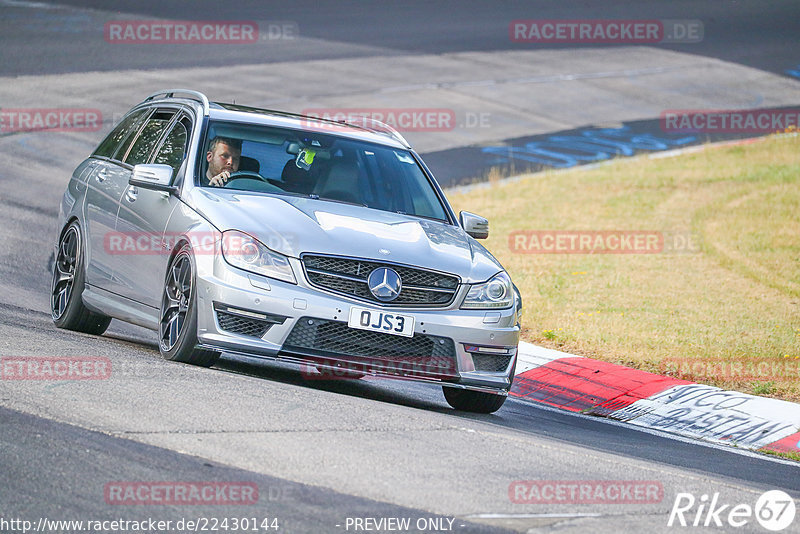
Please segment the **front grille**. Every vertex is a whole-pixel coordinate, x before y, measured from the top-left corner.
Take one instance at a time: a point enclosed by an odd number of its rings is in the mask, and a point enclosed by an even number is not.
[[[308,280],[312,285],[338,293],[372,302],[389,305],[446,306],[452,302],[459,285],[459,278],[455,276],[419,269],[372,261],[326,256],[304,255],[303,262]],[[402,280],[402,289],[397,298],[390,302],[379,301],[370,291],[367,284],[367,278],[372,271],[380,267],[387,267],[396,271]]]
[[[284,343],[282,351],[286,353],[295,353],[339,360],[358,361],[377,368],[383,365],[390,369],[397,369],[424,374],[457,375],[455,347],[453,339],[423,334],[415,334],[412,338],[351,328],[346,323],[308,317],[299,319]]]
[[[506,370],[512,357],[511,355],[489,354],[481,354],[473,353],[471,354],[476,371],[493,372],[502,372]]]

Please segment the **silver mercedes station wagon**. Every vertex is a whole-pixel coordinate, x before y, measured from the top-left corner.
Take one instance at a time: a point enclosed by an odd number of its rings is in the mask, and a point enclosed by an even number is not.
[[[132,109],[74,172],[62,200],[51,293],[52,318],[58,327],[101,335],[114,318],[158,331],[160,352],[166,359],[211,367],[223,353],[297,363],[305,373],[324,378],[390,377],[439,384],[452,408],[489,414],[501,408],[512,383],[517,353],[521,299],[506,270],[476,239],[488,237],[488,221],[465,211],[456,216],[430,171],[402,136],[386,125],[369,119],[353,124],[231,104],[212,103],[200,92],[176,89],[157,92]]]

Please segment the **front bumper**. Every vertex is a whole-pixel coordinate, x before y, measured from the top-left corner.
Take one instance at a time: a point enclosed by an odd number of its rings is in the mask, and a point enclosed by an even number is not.
[[[289,259],[299,283],[294,285],[247,272],[228,265],[219,254],[197,258],[198,339],[202,348],[296,363],[307,369],[337,371],[360,375],[366,374],[437,383],[448,386],[506,395],[513,378],[519,335],[517,311],[515,307],[501,310],[458,310],[469,286],[460,287],[452,304],[444,308],[385,307],[332,293],[310,286],[303,276],[299,259]],[[351,306],[411,315],[415,318],[413,338],[348,328],[347,323]]]

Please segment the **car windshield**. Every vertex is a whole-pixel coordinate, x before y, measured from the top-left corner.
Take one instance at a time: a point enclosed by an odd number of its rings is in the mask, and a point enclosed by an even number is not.
[[[221,168],[214,163],[215,150],[222,142],[227,144],[218,151],[223,155],[226,150],[236,156],[239,149],[238,170],[235,163],[226,169],[234,170],[224,187],[230,189],[285,195],[301,195],[316,199],[355,204],[375,209],[446,221],[446,212],[432,185],[410,152],[406,150],[393,148],[325,133],[309,132],[282,128],[211,121],[205,143],[200,186],[210,186],[209,181]],[[211,163],[206,155],[211,154]]]

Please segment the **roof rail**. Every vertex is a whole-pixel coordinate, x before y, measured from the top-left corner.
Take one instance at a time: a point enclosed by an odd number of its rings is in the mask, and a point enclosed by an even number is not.
[[[364,116],[361,116],[354,120],[349,120],[345,122],[346,124],[358,127],[388,136],[400,143],[407,148],[411,148],[411,146],[403,136],[396,130],[387,124],[372,118]]]
[[[156,99],[156,97],[162,95],[166,98],[172,98],[177,92],[185,95],[190,95],[192,100],[195,100],[203,104],[204,115],[208,117],[209,113],[210,107],[208,98],[201,92],[187,89],[168,89],[155,92],[145,98],[143,102],[145,102]]]

